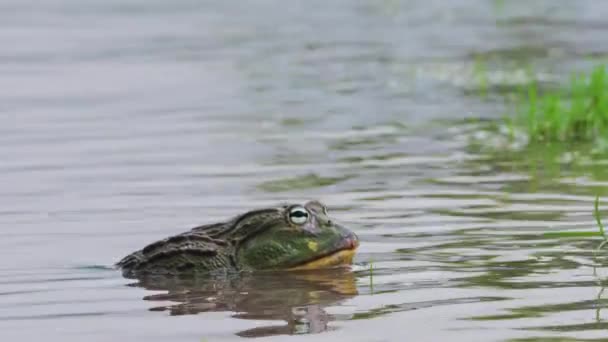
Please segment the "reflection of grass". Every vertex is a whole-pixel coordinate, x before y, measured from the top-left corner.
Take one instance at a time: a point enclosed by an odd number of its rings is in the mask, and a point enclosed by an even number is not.
[[[497,12],[503,12],[505,8],[505,1],[503,0],[494,0],[493,2],[494,8],[496,11]]]
[[[290,178],[275,180],[262,183],[258,187],[262,190],[270,192],[278,192],[313,188],[334,185],[345,180],[350,178],[350,176],[336,177],[322,177],[315,174],[308,174],[302,176]]]
[[[481,57],[476,57],[473,69],[474,76],[478,85],[480,95],[482,98],[486,98],[488,94],[488,82],[487,67],[483,58]]]
[[[595,342],[606,341],[602,338],[598,339],[583,339],[577,338],[559,337],[535,337],[516,339],[511,339],[507,341],[514,342]]]
[[[443,299],[415,302],[409,302],[398,304],[389,304],[363,312],[357,312],[352,316],[351,320],[371,319],[398,312],[402,312],[446,305],[459,305],[473,303],[507,300],[509,298],[501,297],[465,297],[463,298]]]
[[[545,317],[555,313],[575,312],[585,310],[589,310],[594,309],[599,306],[604,307],[607,305],[606,301],[588,300],[581,301],[577,301],[557,304],[549,304],[533,306],[523,306],[525,307],[506,309],[510,312],[504,314],[476,316],[468,318],[469,320],[480,321],[509,320],[513,319],[532,318]]]
[[[570,195],[579,195],[584,196],[595,195],[608,196],[608,188],[603,183],[608,181],[608,170],[606,163],[605,155],[594,153],[600,151],[600,146],[592,142],[569,143],[565,142],[540,143],[528,142],[522,135],[520,130],[516,129],[518,133],[514,142],[509,141],[505,126],[500,127],[492,123],[483,123],[475,127],[467,148],[467,152],[478,155],[482,155],[482,158],[468,162],[475,171],[482,175],[505,174],[522,176],[521,180],[505,182],[501,188],[506,193],[535,192],[566,193]],[[582,185],[578,182],[573,182],[577,177],[588,183]],[[593,184],[591,180],[599,182]]]

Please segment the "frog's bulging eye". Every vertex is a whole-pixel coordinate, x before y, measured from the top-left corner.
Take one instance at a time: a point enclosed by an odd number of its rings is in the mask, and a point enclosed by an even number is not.
[[[289,219],[292,223],[300,225],[305,223],[308,221],[309,215],[308,211],[302,207],[296,207],[292,209],[291,209],[289,213]]]

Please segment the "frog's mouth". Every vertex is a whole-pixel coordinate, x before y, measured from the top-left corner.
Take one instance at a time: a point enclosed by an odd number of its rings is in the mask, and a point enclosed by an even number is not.
[[[351,249],[349,250],[341,250],[325,256],[312,260],[300,265],[289,268],[289,270],[306,270],[324,268],[333,267],[343,265],[351,265],[355,254],[355,249]]]
[[[358,248],[359,244],[358,238],[354,234],[346,238],[342,241],[337,249],[333,251],[289,268],[289,270],[307,270],[340,266],[352,264],[353,259],[357,248]]]

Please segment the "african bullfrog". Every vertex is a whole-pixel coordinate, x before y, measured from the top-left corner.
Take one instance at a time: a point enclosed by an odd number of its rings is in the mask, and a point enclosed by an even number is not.
[[[326,207],[318,201],[311,201],[303,205],[293,204],[249,211],[227,221],[199,226],[188,231],[153,243],[123,258],[117,265],[126,277],[147,274],[166,274],[195,273],[219,270],[236,271],[245,271],[287,269],[291,270],[323,268],[351,264],[359,243],[357,235],[348,229],[337,224],[329,218]]]

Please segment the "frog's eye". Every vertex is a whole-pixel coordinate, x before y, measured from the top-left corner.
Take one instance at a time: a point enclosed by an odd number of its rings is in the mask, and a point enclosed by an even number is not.
[[[308,212],[305,208],[301,207],[295,207],[290,210],[289,215],[289,220],[293,223],[299,225],[301,225],[307,222],[309,217],[309,213]]]

